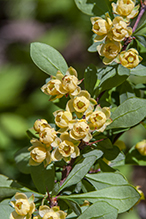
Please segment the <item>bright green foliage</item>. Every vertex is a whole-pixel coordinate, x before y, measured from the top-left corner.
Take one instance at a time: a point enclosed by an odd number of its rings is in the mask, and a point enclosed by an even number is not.
[[[119,172],[118,167],[128,164],[146,165],[146,158],[145,153],[139,153],[138,149],[135,145],[129,149],[123,142],[119,141],[120,136],[132,128],[142,123],[144,128],[146,128],[145,121],[146,113],[145,109],[146,103],[145,69],[146,57],[146,39],[145,31],[146,27],[145,15],[141,18],[138,14],[139,24],[134,29],[132,34],[132,27],[127,27],[130,23],[131,15],[130,11],[130,18],[123,14],[119,17],[114,14],[113,9],[118,15],[118,3],[112,8],[111,1],[107,0],[98,1],[96,0],[75,0],[76,5],[81,11],[90,16],[96,16],[91,18],[93,26],[92,30],[97,36],[94,35],[93,43],[87,51],[94,52],[98,51],[100,56],[104,56],[102,64],[98,65],[89,64],[85,69],[82,80],[77,79],[82,75],[72,67],[68,67],[67,63],[61,54],[51,46],[43,43],[35,42],[31,44],[30,53],[33,62],[44,72],[50,76],[41,89],[45,94],[49,95],[49,100],[54,103],[47,106],[50,106],[49,111],[53,118],[51,122],[47,121],[46,118],[34,120],[34,126],[27,131],[30,141],[32,145],[21,149],[15,154],[15,161],[19,171],[31,178],[30,184],[28,183],[25,187],[14,180],[8,179],[6,176],[0,175],[0,209],[4,219],[9,217],[13,219],[24,218],[52,218],[63,219],[67,218],[90,219],[116,219],[120,213],[126,212],[130,210],[139,202],[142,197],[138,189],[130,184],[124,175]],[[1,114],[0,132],[2,126],[6,126],[11,136],[23,135],[23,130],[27,125],[21,117],[7,113]],[[21,91],[20,86],[13,80],[7,83],[13,90],[15,86]],[[127,32],[127,39],[122,34],[123,30]],[[14,119],[17,125],[16,130],[13,126]],[[16,207],[14,211],[8,204],[9,200],[12,207]],[[11,97],[15,98],[15,93],[12,92]],[[17,78],[17,71],[12,75]],[[132,10],[138,11],[138,6]],[[0,102],[4,103],[4,99],[0,99]],[[22,204],[27,202],[26,206]],[[119,55],[119,47],[121,52]],[[113,57],[109,56],[113,53]]]

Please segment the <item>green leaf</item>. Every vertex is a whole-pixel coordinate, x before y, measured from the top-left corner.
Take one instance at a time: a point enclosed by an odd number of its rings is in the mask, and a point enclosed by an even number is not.
[[[31,175],[33,182],[37,189],[40,193],[45,194],[47,190],[48,192],[52,191],[53,187],[54,187],[55,175],[54,165],[52,164],[48,165],[45,169],[43,165],[43,164],[38,165],[40,166],[31,166]]]
[[[85,88],[91,95],[92,96],[93,96],[94,90],[95,85],[97,80],[97,74],[96,76],[97,71],[96,67],[92,64],[90,64],[86,69],[84,75],[84,84]]]
[[[128,81],[126,81],[120,85],[116,90],[119,92],[119,96],[120,104],[126,100],[127,99],[131,97],[135,97],[135,94],[133,89],[131,85]]]
[[[139,123],[143,120],[146,115],[145,107],[146,103],[146,101],[145,99],[135,98],[130,98],[125,101],[118,107],[117,108],[113,113],[111,117],[113,121],[107,128],[107,129],[116,128],[124,128],[131,127]]]
[[[34,62],[41,70],[50,75],[56,76],[57,71],[59,70],[65,75],[66,72],[68,68],[68,66],[66,62],[60,53],[52,47],[48,45],[41,43],[36,42],[31,44],[30,53],[31,57]]]
[[[14,195],[16,192],[20,192],[20,189],[23,187],[21,186],[14,181],[3,175],[0,175],[0,200],[2,200],[4,198],[10,197]]]
[[[99,190],[92,192],[85,193],[81,194],[65,196],[59,196],[58,199],[76,199],[87,200],[90,202],[94,203],[97,201],[104,201],[108,203],[114,207],[118,209],[119,213],[121,213],[127,211],[133,207],[137,202],[140,198],[140,195],[135,188],[130,185],[122,185],[120,186],[112,186]]]
[[[111,167],[105,162],[101,159],[99,159],[99,162],[98,160],[100,168],[102,172],[115,172],[116,170]]]
[[[94,219],[92,218],[97,219],[95,218],[100,219],[116,219],[118,214],[118,210],[106,202],[104,201],[97,201],[84,211],[78,218],[79,219]]]
[[[72,210],[73,212],[74,210],[75,214],[79,216],[81,213],[81,209],[78,203],[73,200],[71,200],[67,199],[69,200],[64,200],[67,204]]]
[[[17,167],[19,170],[21,172],[25,174],[29,174],[31,171],[31,166],[29,164],[30,152],[28,152],[28,147],[24,147],[26,148],[23,148],[16,153],[15,156],[15,160]]]
[[[138,65],[138,66],[130,70],[130,75],[141,76],[146,76],[146,66],[141,64]]]
[[[134,145],[128,152],[126,155],[125,164],[129,164],[138,165],[146,166],[146,156],[142,156],[135,147]]]
[[[86,176],[85,176],[90,183],[97,189],[95,190],[99,190],[107,187],[114,186],[123,185],[128,184],[128,182],[124,176],[118,172],[111,173],[107,172],[108,173],[102,173],[90,174],[86,174]]]
[[[62,191],[65,188],[78,183],[85,175],[89,170],[96,160],[100,158],[102,155],[103,154],[102,151],[98,150],[94,150],[93,152],[92,150],[90,154],[90,152],[86,154],[84,159],[80,160],[79,161],[74,167],[68,176],[65,181],[60,188],[58,192]]]
[[[103,91],[111,89],[111,88],[119,86],[121,84],[128,78],[129,74],[129,69],[126,68],[121,65],[112,65],[114,66],[109,66],[105,68],[99,69],[98,72],[98,78],[100,81],[100,82],[97,88],[97,91],[103,92]]]
[[[32,128],[31,128],[26,131],[26,132],[30,139],[35,138],[39,139],[37,138],[39,138],[39,134],[37,134],[35,130]]]
[[[9,205],[10,199],[6,199],[1,202],[0,203],[0,213],[2,218],[4,219],[8,219],[9,218],[12,211],[14,211],[14,209]]]
[[[95,42],[88,48],[88,52],[97,52],[97,46],[101,44],[101,42]]]
[[[99,16],[103,15],[107,12],[109,12],[112,17],[113,17],[111,5],[110,1],[108,0],[97,1],[93,0],[75,0],[75,2],[77,6],[82,12],[91,16]]]

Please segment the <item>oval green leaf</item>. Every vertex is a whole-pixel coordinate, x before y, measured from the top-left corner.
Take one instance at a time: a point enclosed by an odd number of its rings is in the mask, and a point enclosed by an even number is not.
[[[145,118],[146,114],[145,105],[146,107],[146,101],[145,99],[135,98],[130,98],[125,101],[118,107],[117,108],[113,113],[111,117],[113,121],[107,128],[107,129],[118,128],[124,128],[131,127],[139,123]]]
[[[68,66],[64,58],[63,57],[57,50],[50,46],[46,44],[36,42],[31,44],[30,53],[31,57],[33,61],[41,70],[50,75],[51,75],[55,76],[58,70],[59,70],[65,75],[66,72],[68,68]]]

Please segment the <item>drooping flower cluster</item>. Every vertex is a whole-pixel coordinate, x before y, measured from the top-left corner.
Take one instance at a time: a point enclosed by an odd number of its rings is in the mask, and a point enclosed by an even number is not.
[[[111,123],[110,115],[110,111],[109,107],[105,107],[101,108],[97,103],[95,99],[91,97],[88,91],[82,89],[77,85],[79,82],[77,78],[77,74],[76,70],[70,67],[67,72],[70,72],[70,81],[65,85],[63,85],[64,79],[68,73],[63,77],[61,72],[57,72],[56,78],[61,74],[60,84],[61,88],[51,88],[57,90],[56,96],[52,93],[53,98],[49,98],[52,99],[62,97],[61,89],[63,89],[66,85],[66,92],[64,92],[64,95],[69,94],[70,100],[66,104],[65,110],[58,110],[53,113],[56,126],[59,128],[57,131],[49,125],[45,119],[39,119],[35,121],[34,125],[34,129],[38,135],[38,138],[33,138],[31,141],[32,146],[28,149],[30,152],[30,157],[29,164],[34,166],[42,163],[43,162],[46,167],[51,161],[58,161],[64,159],[67,163],[72,159],[70,158],[75,158],[80,155],[80,151],[79,146],[81,142],[88,143],[92,138],[92,132],[96,130],[98,132],[103,132],[107,126]],[[60,80],[52,78],[48,83],[43,86],[42,91],[47,94],[51,95],[51,91],[47,92],[47,90],[51,90],[50,87],[54,82],[54,80]],[[76,76],[72,77],[71,73],[75,73]]]
[[[112,2],[113,11],[116,15],[120,15],[114,18],[112,22],[108,14],[105,15],[105,19],[98,17],[92,17],[91,20],[92,26],[92,30],[96,35],[94,39],[94,42],[102,42],[101,44],[97,46],[97,50],[100,56],[103,56],[103,62],[106,66],[114,61],[115,61],[122,64],[125,67],[129,68],[133,68],[137,66],[142,59],[138,54],[138,53],[135,49],[131,49],[127,51],[123,51],[121,52],[123,46],[122,42],[124,43],[125,40],[131,37],[132,33],[132,28],[128,26],[129,24],[129,20],[134,17],[138,14],[139,5],[135,6],[135,1],[131,0],[118,0],[116,4]]]
[[[11,213],[9,218],[12,219],[31,219],[34,212],[35,212],[34,195],[31,195],[28,199],[27,196],[23,193],[19,193],[17,192],[14,197],[15,199],[15,200],[10,202],[11,205],[15,210]],[[67,215],[68,214],[61,210],[59,206],[55,206],[51,208],[49,206],[45,205],[41,205],[39,208],[39,215],[33,217],[33,219],[42,219],[40,218],[47,219],[65,219]]]
[[[67,70],[65,77],[59,70],[54,78],[54,76],[53,76],[50,81],[49,81],[41,88],[43,92],[51,96],[50,100],[55,100],[56,98],[60,98],[64,96],[65,94],[69,94],[71,96],[76,96],[80,91],[80,87],[78,85],[83,81],[79,81],[77,77],[77,73],[75,69],[71,67]]]
[[[47,219],[65,219],[67,214],[63,211],[59,209],[61,208],[59,206],[55,206],[51,208],[50,207],[46,205],[43,205],[39,207],[39,215],[32,218],[35,219],[42,219],[40,218]]]

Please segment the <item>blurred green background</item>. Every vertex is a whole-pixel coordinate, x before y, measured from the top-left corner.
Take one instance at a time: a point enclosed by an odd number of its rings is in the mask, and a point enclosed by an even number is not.
[[[84,70],[88,65],[92,63],[97,65],[100,61],[96,53],[88,53],[87,48],[92,44],[91,35],[92,37],[91,25],[89,17],[81,13],[77,8],[73,0],[0,0],[0,94],[0,173],[24,183],[28,180],[30,180],[28,175],[21,174],[15,165],[14,158],[14,154],[20,149],[26,146],[30,145],[26,130],[33,126],[34,121],[39,118],[45,118],[50,123],[52,123],[54,119],[52,112],[58,109],[55,105],[48,101],[48,96],[42,93],[40,89],[48,75],[41,71],[35,66],[30,57],[29,52],[30,42],[40,42],[48,44],[57,49],[65,58],[69,66],[73,66],[78,72],[79,78],[83,77]],[[145,130],[141,125],[135,130],[131,130],[129,134],[121,137],[127,140],[126,141],[128,146],[131,147],[145,136]],[[121,219],[140,219],[135,208],[135,210],[120,216]],[[133,170],[129,165],[125,168],[121,168],[121,170],[131,181],[134,177]],[[146,170],[145,172],[145,180],[146,178]]]

